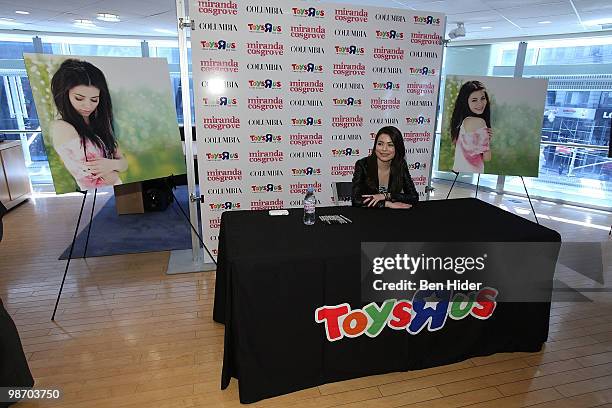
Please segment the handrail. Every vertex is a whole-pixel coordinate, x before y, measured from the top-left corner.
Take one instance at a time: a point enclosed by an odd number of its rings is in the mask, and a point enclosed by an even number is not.
[[[13,134],[32,133],[39,133],[43,131],[39,129],[37,130],[0,130],[0,134]]]
[[[574,143],[567,143],[555,142],[541,141],[541,144],[544,145],[556,146],[571,147],[582,148],[596,150],[608,151],[609,147],[607,146],[597,145],[593,145]]]

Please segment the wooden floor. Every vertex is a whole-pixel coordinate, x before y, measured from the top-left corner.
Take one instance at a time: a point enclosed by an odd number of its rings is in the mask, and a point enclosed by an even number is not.
[[[239,406],[236,380],[225,392],[219,389],[223,344],[223,326],[213,322],[211,317],[215,278],[214,272],[167,276],[165,270],[169,254],[165,252],[95,258],[74,261],[70,270],[55,323],[49,322],[65,262],[56,260],[72,237],[73,224],[80,205],[80,196],[44,196],[18,207],[5,217],[5,236],[0,248],[0,294],[19,329],[29,363],[38,387],[60,387],[64,393],[63,399],[55,403],[19,403],[16,407],[56,406],[69,407],[145,407],[162,408]],[[557,278],[570,286],[590,289],[584,293],[592,302],[556,303],[552,312],[549,340],[543,352],[499,354],[426,370],[388,374],[329,384],[257,403],[255,407],[464,407],[612,407],[612,292],[596,292],[593,288],[612,287],[612,259],[608,231],[612,218],[610,213],[536,201],[536,207],[541,223],[558,230],[566,241],[600,241],[605,252],[606,280],[603,285],[567,268],[560,270]],[[482,198],[528,218],[532,217],[528,203],[520,198],[481,193]],[[445,197],[445,184],[438,186],[438,198]],[[452,196],[468,195],[468,191],[457,189]]]

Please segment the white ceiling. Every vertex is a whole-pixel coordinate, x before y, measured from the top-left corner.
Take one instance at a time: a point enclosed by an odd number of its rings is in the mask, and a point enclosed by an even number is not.
[[[455,22],[465,22],[467,36],[456,41],[560,34],[592,32],[601,32],[601,25],[589,26],[588,21],[606,19],[612,24],[612,0],[338,0],[335,3],[414,9],[447,14],[447,31],[455,27]],[[174,0],[0,0],[0,30],[18,30],[118,35],[161,36],[172,37],[172,34],[155,31],[159,29],[176,32],[176,6]],[[118,14],[122,22],[112,23],[95,20],[98,12]],[[96,29],[76,27],[73,23],[73,19],[88,19],[96,22]],[[29,11],[29,15],[15,14],[16,10]],[[550,21],[550,24],[541,24],[540,21]],[[493,27],[488,30],[481,27]]]

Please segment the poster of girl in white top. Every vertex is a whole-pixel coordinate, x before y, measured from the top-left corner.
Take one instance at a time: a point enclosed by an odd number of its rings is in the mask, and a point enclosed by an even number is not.
[[[439,170],[463,173],[474,173],[538,177],[541,132],[547,87],[547,81],[543,79],[461,76],[448,75],[446,79],[439,160]]]
[[[159,58],[89,57],[36,54],[23,54],[36,106],[56,194],[82,191],[180,174],[184,174],[186,170],[166,60]]]

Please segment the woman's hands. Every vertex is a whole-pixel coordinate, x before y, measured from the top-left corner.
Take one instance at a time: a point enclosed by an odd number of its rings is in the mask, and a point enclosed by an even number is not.
[[[367,204],[367,207],[375,207],[378,202],[386,200],[385,199],[385,195],[381,193],[377,194],[371,195],[373,194],[362,195],[363,200],[364,204]]]
[[[95,176],[104,178],[105,175],[108,175],[115,171],[119,171],[118,164],[118,160],[110,159],[101,158],[87,161],[85,165],[94,177]]]
[[[120,160],[102,158],[86,161],[84,165],[86,169],[92,176],[104,179],[109,179],[111,175],[112,177],[114,172],[118,172],[119,168]]]
[[[367,204],[367,207],[373,207],[377,205],[380,201],[384,201],[386,208],[399,209],[408,209],[412,207],[412,205],[403,202],[399,202],[385,201],[385,195],[381,193],[373,195],[362,195],[364,204]]]
[[[384,203],[387,208],[398,209],[409,209],[413,207],[411,206],[413,205],[402,202],[392,202],[388,201]]]

